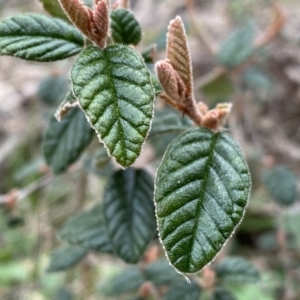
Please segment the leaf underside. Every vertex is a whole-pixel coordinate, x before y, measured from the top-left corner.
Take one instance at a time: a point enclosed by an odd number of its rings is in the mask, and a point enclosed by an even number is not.
[[[77,54],[81,51],[84,44],[84,40],[82,34],[75,28],[62,20],[41,15],[35,14],[24,14],[22,15],[5,19],[0,22],[0,55],[7,55],[16,57],[31,61],[46,62],[54,61],[64,59]]]
[[[111,12],[110,16],[111,20],[111,24],[112,36],[115,42],[124,44],[129,45],[131,44],[136,45],[140,42],[142,33],[141,28],[134,16],[133,13],[125,9],[116,9]]]
[[[59,123],[54,116],[51,118],[49,126],[45,133],[42,145],[44,156],[48,165],[52,168],[53,172],[57,174],[65,171],[69,165],[73,163],[78,159],[85,148],[91,141],[94,133],[86,119],[84,113],[78,108],[72,108],[66,115],[63,120]]]
[[[88,47],[81,53],[77,61],[73,66],[71,78],[73,83],[74,93],[77,98],[89,121],[108,150],[109,154],[113,156],[120,165],[124,167],[128,167],[134,162],[141,152],[142,146],[148,134],[152,118],[153,111],[154,89],[152,83],[150,74],[141,57],[132,49],[126,46],[118,45],[110,46],[102,50],[96,47]]]
[[[196,128],[183,133],[171,143],[157,172],[155,196],[157,216],[160,236],[170,261],[177,270],[183,273],[194,273],[200,270],[214,258],[234,231],[237,225],[241,222],[248,199],[251,185],[251,181],[249,171],[243,155],[236,143],[225,133],[214,133],[209,130],[201,128]]]
[[[121,170],[114,173],[108,182],[104,196],[104,213],[109,237],[116,254],[129,263],[136,263],[143,254],[148,244],[155,234],[156,226],[153,199],[154,182],[151,176],[145,170],[129,168],[124,171]]]
[[[85,249],[90,250],[97,251],[95,252],[113,253],[113,250],[109,241],[103,213],[103,208],[102,204],[97,204],[92,208],[77,215],[68,220],[59,234],[60,239],[61,239],[72,245],[77,245]]]

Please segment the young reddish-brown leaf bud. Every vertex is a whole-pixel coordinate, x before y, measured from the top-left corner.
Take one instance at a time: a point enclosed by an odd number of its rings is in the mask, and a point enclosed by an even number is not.
[[[109,21],[109,4],[108,0],[94,0],[94,11],[84,5],[81,0],[59,0],[62,7],[69,18],[78,29],[91,40],[97,45],[101,48],[105,48],[106,40],[108,35]]]
[[[65,12],[68,17],[72,22],[82,33],[88,37],[90,37],[91,27],[92,10],[84,5],[84,3],[80,0],[59,0],[61,6]]]
[[[157,75],[161,85],[166,94],[173,100],[176,102],[182,102],[185,92],[185,86],[183,82],[178,74],[171,65],[168,60],[164,60],[162,61],[158,61],[155,66]]]
[[[191,61],[190,54],[187,42],[187,39],[183,23],[180,17],[176,17],[175,19],[171,21],[168,28],[167,41],[167,57],[170,61],[170,62],[173,67],[178,73],[185,85],[188,93],[190,96],[193,92],[193,81]]]
[[[95,37],[94,41],[100,48],[104,48],[106,45],[106,40],[108,36],[109,24],[109,8],[107,0],[99,0],[97,4],[95,4],[93,14],[93,27],[92,29],[94,33],[95,31]]]

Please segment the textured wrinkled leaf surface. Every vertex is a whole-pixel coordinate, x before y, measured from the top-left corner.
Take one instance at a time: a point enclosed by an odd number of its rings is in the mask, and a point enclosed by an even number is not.
[[[140,154],[145,139],[148,133],[152,119],[154,92],[150,74],[141,57],[132,49],[126,46],[118,45],[110,46],[102,50],[96,47],[88,47],[83,51],[74,65],[71,76],[75,94],[78,99],[81,106],[98,135],[105,145],[110,153],[122,167],[126,167],[130,166]]]
[[[44,136],[42,145],[44,156],[48,165],[52,168],[53,172],[57,174],[65,171],[69,165],[73,163],[78,159],[85,148],[91,141],[94,133],[86,119],[84,113],[78,108],[74,108],[69,111],[61,122],[58,122],[54,116],[50,120],[49,126],[46,131]]]
[[[255,29],[252,23],[250,23],[245,26],[231,33],[221,46],[218,52],[218,56],[217,57],[220,63],[227,67],[233,67],[241,63],[247,59],[254,51],[253,42],[254,37]]]
[[[142,34],[141,28],[133,13],[125,9],[117,9],[112,11],[110,15],[111,21],[111,33],[113,38],[116,43],[120,43],[128,45],[132,44],[136,45],[140,42]]]
[[[105,223],[102,204],[98,204],[90,209],[79,214],[74,217],[70,218],[63,227],[59,234],[59,238],[73,245],[77,245],[83,248],[99,252],[110,253],[114,253],[109,240]]]
[[[237,300],[237,298],[232,293],[232,292],[226,289],[221,287],[217,287],[213,292],[211,297],[210,300]]]
[[[51,255],[51,257],[49,265],[47,269],[47,272],[56,272],[65,270],[72,267],[84,258],[87,253],[87,250],[76,246],[70,245],[63,245],[54,251]]]
[[[116,254],[129,263],[136,263],[143,254],[148,244],[154,236],[156,229],[156,224],[153,200],[154,183],[152,178],[145,170],[129,168],[125,170],[119,170],[112,175],[107,184],[104,195],[104,213],[109,237]]]
[[[219,264],[215,267],[215,270],[218,278],[223,279],[227,281],[242,282],[257,282],[260,278],[259,272],[253,264],[241,257],[230,257],[226,258]]]
[[[0,55],[6,55],[13,56],[27,60],[42,62],[49,62],[64,59],[77,54],[81,51],[84,44],[84,40],[82,34],[74,27],[62,20],[41,15],[35,14],[25,14],[18,16],[5,19],[0,22]]]
[[[69,22],[69,20],[68,18],[61,7],[58,1],[59,0],[38,0],[42,3],[45,10],[54,17],[56,17],[64,20]]]
[[[298,195],[297,187],[298,181],[294,174],[289,169],[284,166],[278,166],[272,169],[266,170],[263,174],[263,181],[265,186],[269,193],[276,202],[281,205],[286,206],[293,204],[296,200]]]
[[[242,219],[249,195],[251,184],[250,174],[242,152],[234,141],[226,134],[220,132],[215,134],[209,130],[201,128],[195,128],[184,133],[175,139],[168,148],[157,172],[155,195],[157,217],[160,236],[171,264],[182,273],[194,273],[200,270],[216,256]]]
[[[201,291],[200,287],[196,282],[192,281],[191,282],[190,284],[185,281],[175,281],[170,287],[163,299],[166,300],[199,300]]]

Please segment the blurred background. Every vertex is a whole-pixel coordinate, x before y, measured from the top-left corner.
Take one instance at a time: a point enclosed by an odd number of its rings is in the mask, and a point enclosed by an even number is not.
[[[259,270],[261,277],[258,283],[245,285],[233,284],[228,286],[238,300],[300,299],[300,198],[299,193],[300,175],[300,2],[296,0],[196,0],[192,1],[160,0],[131,1],[132,9],[143,30],[143,39],[136,49],[140,52],[149,52],[156,60],[165,58],[166,31],[169,21],[180,14],[185,24],[192,57],[196,101],[203,101],[213,108],[217,103],[232,102],[233,108],[226,128],[242,148],[249,164],[253,182],[252,194],[244,220],[231,240],[217,257],[217,262],[228,256],[234,255],[246,258]],[[88,153],[64,175],[53,177],[43,158],[41,148],[41,142],[50,118],[70,88],[69,77],[71,67],[76,58],[50,63],[27,62],[13,57],[0,57],[0,203],[6,203],[0,211],[0,299],[42,300],[47,299],[128,299],[121,294],[106,293],[100,286],[110,286],[110,278],[127,267],[123,262],[107,254],[90,254],[72,268],[62,272],[49,272],[52,251],[60,244],[56,236],[66,219],[101,199],[103,188],[112,167],[110,162],[103,151],[92,157]],[[146,167],[153,175],[168,143],[179,133],[167,133],[148,138],[144,153],[135,165]],[[0,15],[1,19],[28,12],[47,13],[39,0],[0,0]],[[158,115],[171,111],[161,100],[157,98]],[[156,239],[149,249],[161,251]],[[86,187],[85,198],[79,186],[83,181]],[[93,149],[99,145],[94,140],[89,149]],[[153,70],[153,63],[148,66]]]

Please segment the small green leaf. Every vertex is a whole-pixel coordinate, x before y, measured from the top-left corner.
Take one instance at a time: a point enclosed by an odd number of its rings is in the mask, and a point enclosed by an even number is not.
[[[160,237],[172,265],[179,271],[183,273],[194,273],[199,271],[214,258],[233,233],[235,229],[242,219],[250,192],[251,182],[249,171],[243,155],[237,144],[225,133],[215,133],[205,128],[195,128],[184,133],[175,139],[168,148],[157,172],[155,193],[156,209]]]
[[[158,110],[155,112],[155,116],[152,123],[151,132],[150,131],[149,137],[150,137],[161,134],[173,132],[182,132],[192,127],[193,124],[190,119],[181,115],[174,110],[167,108],[169,109]]]
[[[228,257],[215,267],[216,274],[219,279],[222,279],[227,281],[240,282],[247,282],[251,283],[256,282],[260,279],[260,276],[258,271],[255,266],[254,266],[248,261],[241,257]]]
[[[16,57],[31,61],[46,62],[54,61],[64,59],[77,54],[83,49],[84,41],[82,34],[75,28],[69,24],[61,20],[36,14],[26,14],[6,19],[0,22],[0,55],[7,55]]]
[[[73,245],[77,245],[83,248],[99,252],[109,253],[113,253],[113,251],[108,237],[104,219],[103,210],[102,204],[98,204],[89,210],[83,212],[74,217],[73,217],[68,220],[59,234],[59,238]]]
[[[220,63],[227,67],[234,67],[243,62],[253,54],[254,50],[253,42],[255,30],[253,24],[250,23],[245,26],[231,33],[221,46],[218,52],[218,59]]]
[[[63,245],[57,249],[52,253],[51,258],[49,265],[47,269],[47,272],[55,272],[62,271],[68,269],[72,267],[84,258],[87,253],[87,250],[76,246],[70,245]]]
[[[170,266],[169,262],[165,259],[161,259],[156,261],[148,266],[145,271],[145,275],[147,280],[153,282],[154,285],[159,286],[169,284],[174,280],[179,278],[179,274]]]
[[[296,200],[298,195],[297,188],[297,179],[293,173],[287,168],[283,166],[279,166],[269,170],[265,171],[263,175],[263,181],[266,188],[271,196],[277,203],[281,205],[286,206],[293,204]]]
[[[59,3],[58,0],[39,0],[43,5],[44,9],[51,15],[54,17],[56,17],[64,20],[69,22],[69,20],[67,16],[64,12]]]
[[[130,293],[137,292],[140,287],[146,280],[146,278],[138,267],[131,267],[133,268],[128,268],[123,271],[115,276],[111,277],[109,281],[104,283],[104,285],[100,287],[100,292],[105,295],[107,296],[116,297],[121,295]]]
[[[217,287],[213,292],[212,296],[211,296],[210,300],[237,300],[235,296],[228,290],[224,288],[221,287]]]
[[[144,63],[142,58],[132,49],[126,46],[118,45],[110,46],[102,50],[96,47],[88,47],[81,53],[77,61],[74,65],[71,75],[75,94],[79,101],[80,105],[85,112],[89,121],[92,125],[110,153],[122,167],[129,167],[136,159],[139,155],[150,128],[153,110],[154,92],[150,74]]]
[[[190,284],[185,281],[175,281],[170,287],[163,299],[166,300],[199,300],[201,291],[200,287],[196,282],[192,281],[191,282]]]
[[[49,126],[45,133],[42,146],[45,159],[47,163],[53,170],[53,172],[57,174],[65,171],[69,165],[75,162],[80,156],[82,152],[92,140],[93,132],[88,123],[83,112],[78,108],[74,108],[69,111],[63,120],[59,123],[54,116],[51,118]]]
[[[104,213],[109,237],[116,254],[129,263],[137,263],[140,258],[143,254],[148,244],[154,236],[156,229],[156,223],[154,210],[153,197],[154,183],[152,178],[146,171],[139,169],[127,168],[129,169],[116,171],[109,180],[106,187],[104,195]]]
[[[111,20],[111,24],[112,36],[115,42],[124,44],[129,45],[131,44],[136,45],[140,42],[142,34],[141,28],[133,13],[127,10],[123,9],[116,9],[111,12],[110,16]]]
[[[66,96],[68,92],[69,88],[69,83],[65,78],[65,77],[53,75],[52,76],[48,76],[43,79],[42,80],[39,84],[38,89],[38,95],[41,100],[47,104],[52,105],[56,105],[60,103]]]

